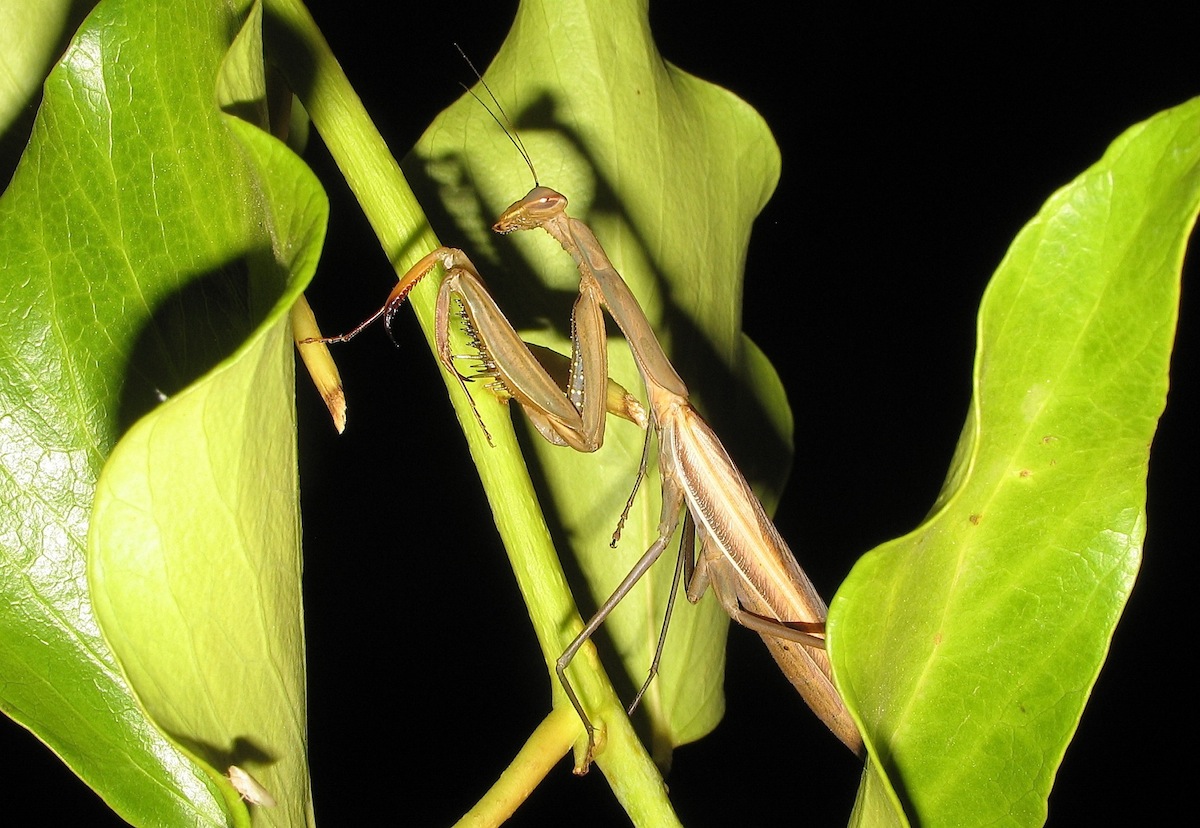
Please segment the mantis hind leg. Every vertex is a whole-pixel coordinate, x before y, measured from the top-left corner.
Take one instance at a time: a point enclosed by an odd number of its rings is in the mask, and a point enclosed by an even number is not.
[[[660,518],[659,535],[652,545],[647,549],[609,597],[602,604],[580,632],[571,642],[556,662],[556,672],[563,689],[583,724],[588,737],[588,745],[584,760],[577,773],[585,773],[595,751],[597,729],[587,714],[566,673],[567,668],[580,649],[596,632],[619,602],[624,599],[633,587],[658,559],[673,535],[678,523],[684,505],[683,492],[679,487],[664,484],[662,512]]]
[[[628,716],[633,714],[651,683],[658,673],[677,594],[682,583],[691,581],[695,567],[694,551],[695,531],[694,523],[689,512],[685,512],[684,522],[676,564],[661,628],[654,655],[645,680],[626,710]]]

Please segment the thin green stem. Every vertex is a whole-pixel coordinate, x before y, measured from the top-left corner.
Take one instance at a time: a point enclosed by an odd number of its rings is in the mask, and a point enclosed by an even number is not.
[[[398,275],[439,244],[401,171],[307,10],[296,0],[269,0],[267,4],[268,56],[281,70],[298,96],[366,214]],[[477,404],[495,445],[488,444],[455,380],[443,376],[457,412],[530,615],[550,673],[554,705],[552,738],[560,757],[572,738],[578,751],[582,746],[582,727],[554,677],[553,663],[582,625],[512,429],[507,407],[489,394],[480,394]],[[662,779],[636,734],[590,643],[574,661],[570,674],[597,723],[607,728],[606,748],[596,759],[609,781],[636,824],[677,825]],[[428,341],[432,342],[436,283],[427,279],[410,297]],[[526,745],[540,746],[540,762],[548,761],[547,735],[539,729]],[[501,779],[531,781],[530,771],[515,763]],[[494,807],[485,799],[480,808]],[[520,800],[504,805],[514,809]],[[524,748],[516,761],[524,762]]]

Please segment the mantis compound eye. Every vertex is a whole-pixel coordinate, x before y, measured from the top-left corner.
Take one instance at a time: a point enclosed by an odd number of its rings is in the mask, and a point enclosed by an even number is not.
[[[530,217],[534,219],[543,219],[564,211],[567,205],[566,197],[554,190],[540,185],[531,190],[520,203]]]

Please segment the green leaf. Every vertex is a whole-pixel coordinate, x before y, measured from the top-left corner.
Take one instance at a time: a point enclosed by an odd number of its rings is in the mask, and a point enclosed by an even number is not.
[[[61,55],[70,37],[86,11],[86,3],[77,4],[66,0],[43,0],[34,4],[18,0],[0,0],[0,183],[0,187],[8,182],[29,136],[42,83],[56,59]]]
[[[889,787],[918,824],[1042,824],[1050,785],[1105,657],[1112,634],[1138,570],[1145,527],[1145,485],[1149,447],[1165,401],[1185,245],[1200,203],[1200,98],[1133,127],[1114,143],[1100,162],[1053,196],[1017,238],[989,286],[981,306],[972,405],[946,484],[930,516],[915,532],[873,550],[859,562],[831,604],[829,637],[837,681],[861,726],[879,776],[861,790],[856,824],[882,824],[864,815],[891,811]]]
[[[791,418],[781,393],[768,399],[757,387],[737,388],[755,352],[740,334],[742,268],[751,223],[773,190],[779,171],[778,149],[761,117],[733,95],[665,63],[650,37],[645,2],[522,2],[512,30],[486,75],[488,85],[513,120],[543,182],[568,196],[571,214],[588,222],[630,286],[704,412],[724,435],[736,426],[773,435],[755,453],[734,451],[752,477],[778,495],[790,449]],[[476,99],[465,95],[432,124],[405,166],[425,204],[441,203],[450,241],[467,249],[523,337],[562,352],[569,351],[566,326],[580,279],[571,259],[548,235],[525,233],[502,241],[488,229],[500,212],[534,185],[529,170],[496,122]],[[656,536],[660,502],[653,463],[616,552],[608,544],[633,482],[642,448],[642,432],[627,422],[611,420],[601,450],[589,456],[548,445],[529,430],[562,550],[568,544],[588,583],[593,607],[604,600]],[[666,762],[673,746],[701,737],[715,726],[723,711],[722,688],[726,618],[710,596],[697,607],[677,606],[660,673],[644,702],[652,723],[655,757]],[[672,575],[670,560],[654,568],[611,615],[602,633],[626,668],[618,685],[627,700],[645,678],[657,639]],[[522,582],[547,663],[551,666],[579,627]],[[610,345],[610,373],[626,387],[639,393],[641,383],[625,344],[615,338]],[[490,397],[481,390],[474,395],[486,418],[495,416]],[[467,419],[468,436],[479,427]]]
[[[255,824],[299,824],[312,818],[307,779],[295,432],[287,312],[314,268],[327,213],[323,193],[305,166],[276,140],[218,109],[218,79],[247,73],[246,51],[262,53],[258,13],[198,1],[153,5],[109,0],[91,14],[50,76],[28,150],[0,204],[1,306],[7,311],[0,329],[0,408],[5,412],[0,561],[0,665],[3,709],[49,745],[123,817],[136,825],[249,825],[247,812],[222,774],[230,762],[248,766],[281,803],[275,811],[256,809]],[[230,61],[231,37],[245,22],[246,29]]]
[[[59,39],[67,22],[71,4],[66,0],[46,0],[38,3],[0,2],[0,133],[7,129],[28,100],[34,97],[52,62]]]

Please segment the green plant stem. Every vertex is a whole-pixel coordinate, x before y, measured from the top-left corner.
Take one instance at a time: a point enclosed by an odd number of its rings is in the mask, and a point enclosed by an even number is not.
[[[280,67],[304,106],[367,217],[388,256],[400,273],[419,258],[426,248],[438,246],[422,210],[396,162],[305,6],[295,0],[272,0],[267,4],[268,58]],[[272,44],[282,44],[284,48],[272,49]]]
[[[271,0],[267,5],[268,44],[283,45],[269,54],[297,93],[368,218],[399,275],[438,243],[399,167],[305,7],[294,0]],[[490,395],[480,395],[477,404],[495,445],[488,445],[468,402],[449,378],[444,377],[458,415],[526,603],[551,676],[557,730],[574,720],[577,755],[582,748],[582,727],[554,677],[553,663],[582,625],[512,429],[507,407]],[[576,657],[570,673],[596,724],[606,728],[606,748],[595,759],[635,824],[678,825],[658,770],[638,738],[590,643]],[[432,346],[436,284],[427,279],[410,297],[426,337]],[[514,777],[528,776],[519,768],[509,768]],[[535,733],[531,743],[545,738]]]
[[[569,707],[560,706],[555,708],[539,725],[494,785],[457,824],[460,828],[482,828],[501,824],[508,819],[554,766],[569,750],[578,737],[579,725],[578,719]]]

